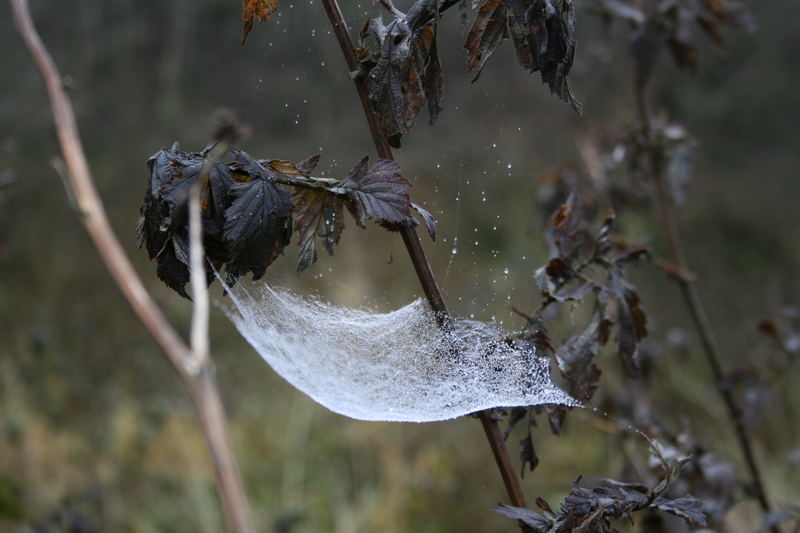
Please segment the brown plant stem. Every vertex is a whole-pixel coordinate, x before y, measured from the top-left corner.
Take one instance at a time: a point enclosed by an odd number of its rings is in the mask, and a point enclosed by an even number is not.
[[[196,352],[188,347],[168,322],[145,288],[115,235],[95,186],[82,145],[72,106],[62,86],[61,76],[50,54],[38,35],[31,18],[27,0],[10,0],[15,24],[44,80],[51,106],[56,131],[66,166],[69,190],[73,196],[82,221],[112,276],[136,314],[162,349],[186,387],[199,417],[209,452],[213,461],[217,488],[227,519],[230,531],[234,533],[254,533],[249,506],[230,439],[228,423],[214,378],[213,365],[207,354]],[[198,342],[199,348],[203,350],[203,342]]]
[[[693,284],[673,204],[666,186],[664,173],[665,163],[654,144],[652,124],[644,83],[635,83],[635,92],[638,111],[647,151],[650,155],[651,173],[662,223],[669,247],[675,275],[670,276],[678,285],[702,344],[705,356],[712,373],[715,387],[726,407],[728,416],[733,427],[750,475],[754,495],[765,513],[771,510],[762,479],[763,477],[752,448],[751,439],[745,427],[741,412],[723,366],[715,335],[707,316],[704,305]],[[778,529],[773,527],[771,531],[778,533]]]
[[[401,234],[408,253],[429,303],[435,314],[440,327],[447,329],[452,327],[452,321],[441,293],[426,257],[415,228],[402,228]],[[491,449],[511,501],[516,507],[527,507],[519,478],[514,467],[501,429],[497,420],[493,419],[490,411],[483,411],[478,414]],[[350,72],[354,72],[357,67],[357,59],[351,35],[337,0],[322,0],[332,28],[339,44]],[[378,153],[381,158],[394,161],[393,152],[374,112],[369,101],[367,90],[362,80],[356,78],[354,81],[370,131]]]

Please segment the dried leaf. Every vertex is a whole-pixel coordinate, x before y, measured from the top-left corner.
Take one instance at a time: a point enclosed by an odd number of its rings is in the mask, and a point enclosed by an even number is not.
[[[140,212],[140,218],[137,229],[137,243],[140,247],[144,245],[150,258],[157,260],[157,274],[162,281],[181,295],[188,298],[185,287],[189,279],[188,260],[182,250],[186,249],[187,233],[188,198],[191,186],[199,177],[205,162],[204,154],[181,152],[176,142],[171,149],[159,151],[148,160],[150,171],[150,180]],[[223,163],[216,162],[211,168],[208,182],[203,189],[202,220],[204,231],[204,243],[209,259],[206,274],[210,279],[213,275],[213,267],[218,267],[226,254],[221,233],[222,214],[226,200],[226,188],[234,179]]]
[[[599,352],[608,322],[599,304],[595,309],[591,320],[584,330],[566,340],[556,352],[556,360],[563,376],[569,382],[568,393],[580,401],[589,401],[597,388],[601,371],[591,362]]]
[[[464,47],[467,51],[467,65],[469,73],[476,72],[473,81],[477,80],[486,62],[491,56],[504,39],[508,37],[507,22],[507,12],[502,0],[486,0],[478,9],[475,19],[469,33]]]
[[[291,213],[292,209],[291,196],[272,181],[263,177],[259,177],[249,182],[233,184],[228,192],[233,202],[225,212],[224,239],[229,249],[227,269],[229,283],[248,272],[252,272],[254,280],[260,279],[269,265],[275,260],[289,242],[292,234],[292,224]]]
[[[411,207],[419,213],[423,220],[428,233],[433,241],[437,240],[436,239],[437,229],[437,225],[436,221],[431,213],[423,208],[417,204],[411,202]]]
[[[294,205],[293,215],[295,231],[298,235],[298,258],[297,273],[301,272],[317,261],[316,238],[320,238],[324,249],[332,256],[334,252],[334,245],[338,243],[344,227],[343,202],[340,198],[324,193],[306,189],[299,189],[292,197]]]
[[[677,498],[679,499],[669,500],[659,498],[653,503],[653,507],[657,508],[658,510],[672,514],[681,518],[691,526],[698,527],[706,527],[707,521],[704,509],[703,502],[692,497]]]
[[[510,412],[508,416],[507,424],[506,428],[504,432],[504,439],[507,440],[511,432],[518,422],[525,418],[528,414],[528,408],[524,407],[513,407]]]
[[[320,154],[315,154],[298,163],[282,160],[271,160],[263,162],[266,167],[273,172],[292,177],[302,176],[307,178],[318,164],[320,158]]]
[[[520,442],[521,447],[520,454],[521,469],[520,476],[524,478],[525,466],[529,464],[530,471],[533,472],[540,462],[535,450],[530,429],[529,429],[525,437]]]
[[[372,219],[388,229],[394,230],[415,225],[416,221],[408,214],[411,204],[408,190],[410,186],[409,182],[402,176],[399,165],[395,161],[379,160],[371,169],[367,170],[368,157],[364,157],[341,183],[339,188],[352,199],[353,205],[347,204],[355,218],[358,225],[363,228],[367,219]]]
[[[437,37],[438,0],[417,0],[405,15],[394,9],[390,10],[395,19],[385,26],[380,17],[369,21],[362,31],[359,47],[360,60],[356,75],[366,77],[366,85],[369,99],[375,112],[379,118],[382,128],[392,146],[399,147],[401,137],[409,132],[422,108],[427,106],[431,125],[435,121],[441,109],[440,104],[444,87],[444,78],[438,56]],[[366,42],[373,39],[378,43],[374,50],[370,50]]]
[[[242,11],[243,27],[241,44],[244,45],[256,19],[261,23],[266,22],[273,13],[279,10],[279,0],[243,0],[242,5]]]
[[[601,292],[601,298],[607,307],[612,299],[616,307],[618,352],[620,359],[627,374],[631,377],[637,377],[640,371],[638,359],[638,343],[647,335],[646,316],[640,305],[639,297],[635,286],[625,280],[622,268],[618,265],[614,265],[610,272],[610,281],[608,290]]]
[[[520,521],[530,528],[535,533],[543,533],[551,530],[553,524],[552,520],[529,509],[525,508],[515,507],[504,504],[500,504],[493,508],[495,512],[510,519]]]
[[[553,229],[555,251],[559,257],[569,259],[574,258],[585,241],[586,236],[583,227],[583,212],[579,197],[575,192],[572,192],[565,203],[561,205],[554,215],[550,218],[550,223]]]

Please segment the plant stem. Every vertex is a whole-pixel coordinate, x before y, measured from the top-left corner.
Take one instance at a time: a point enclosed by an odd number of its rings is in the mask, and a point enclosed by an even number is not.
[[[72,106],[63,88],[61,76],[50,54],[38,35],[30,15],[27,0],[10,0],[15,24],[45,83],[52,109],[55,126],[66,167],[68,191],[72,194],[85,227],[112,276],[133,309],[176,370],[188,391],[200,420],[209,453],[213,461],[217,488],[227,519],[229,530],[234,533],[254,533],[250,513],[250,508],[230,440],[229,426],[214,378],[213,365],[207,354],[197,353],[188,347],[168,322],[145,288],[125,253],[110,224],[98,193],[83,149]],[[202,339],[198,344],[200,351],[205,350]],[[197,337],[204,333],[200,326]]]
[[[429,303],[435,314],[440,327],[448,330],[452,325],[452,321],[441,293],[426,257],[415,228],[402,228],[401,233],[406,248]],[[491,449],[511,501],[516,507],[525,507],[526,503],[520,482],[510,457],[502,431],[497,420],[492,417],[490,411],[483,411],[478,414]],[[332,28],[339,44],[350,72],[356,71],[357,59],[351,35],[337,0],[322,0]],[[369,101],[367,90],[362,80],[356,78],[354,81],[370,131],[378,153],[381,158],[394,161],[393,152],[375,114]]]
[[[762,479],[763,477],[753,451],[750,437],[745,427],[741,412],[723,366],[715,335],[708,319],[703,303],[692,282],[673,204],[665,183],[663,159],[654,143],[651,117],[643,83],[635,83],[635,90],[638,110],[647,150],[650,155],[651,171],[662,223],[667,238],[674,269],[678,273],[670,277],[679,285],[681,293],[689,311],[702,344],[704,353],[713,376],[715,386],[724,403],[750,474],[754,494],[764,513],[771,510]],[[777,527],[770,530],[777,533]]]

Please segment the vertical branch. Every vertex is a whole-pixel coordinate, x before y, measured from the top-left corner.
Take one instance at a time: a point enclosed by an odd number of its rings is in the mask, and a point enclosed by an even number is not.
[[[416,228],[402,228],[401,233],[405,246],[429,303],[435,314],[440,327],[447,329],[452,326],[452,321],[441,293],[421,245]],[[525,507],[526,503],[520,480],[512,463],[501,428],[489,411],[481,411],[478,415],[511,501],[516,507]],[[350,72],[356,71],[357,60],[351,35],[337,0],[322,0],[332,28],[339,44]],[[393,152],[374,112],[369,101],[367,89],[362,80],[356,78],[354,81],[371,134],[379,156],[384,159],[394,160]]]
[[[678,285],[702,344],[704,353],[714,379],[714,385],[724,404],[750,475],[754,495],[765,513],[771,510],[762,479],[762,474],[753,452],[751,440],[743,421],[741,410],[738,405],[729,381],[726,375],[714,333],[707,316],[703,303],[691,281],[690,272],[678,226],[676,214],[665,182],[663,158],[654,145],[651,117],[644,84],[636,83],[635,88],[638,111],[647,150],[650,155],[651,175],[655,189],[661,219],[670,250],[672,261],[677,274],[672,277]],[[776,533],[778,529],[771,528]]]
[[[189,202],[189,229],[190,251],[190,281],[193,300],[191,330],[190,336],[192,352],[195,358],[194,362],[198,368],[202,368],[207,364],[209,357],[209,337],[208,333],[209,311],[209,299],[206,281],[204,259],[205,254],[202,239],[201,194],[201,188],[204,181],[202,175],[191,188]]]
[[[228,424],[210,366],[207,337],[207,295],[204,308],[196,305],[192,336],[195,352],[188,347],[168,322],[143,285],[112,229],[97,191],[85,156],[72,107],[62,87],[61,76],[51,56],[37,33],[30,15],[27,0],[10,0],[15,24],[26,47],[30,53],[44,80],[51,106],[56,131],[67,170],[67,183],[83,222],[108,270],[139,318],[162,349],[187,388],[201,422],[208,449],[214,463],[217,489],[224,508],[230,530],[234,533],[254,533],[250,517],[250,510],[230,441]],[[194,218],[199,220],[199,201],[196,201]],[[199,223],[194,225],[194,238],[198,239]],[[194,247],[193,254],[202,253],[201,245]],[[196,292],[196,297],[206,289]],[[193,279],[197,274],[193,268]]]

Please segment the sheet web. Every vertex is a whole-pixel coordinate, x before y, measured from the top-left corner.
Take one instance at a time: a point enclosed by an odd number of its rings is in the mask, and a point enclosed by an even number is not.
[[[492,326],[472,321],[459,322],[453,332],[444,333],[438,328],[433,314],[424,301],[418,300],[390,313],[377,313],[332,305],[315,298],[301,296],[287,290],[260,284],[247,288],[240,284],[231,289],[227,314],[241,334],[276,372],[294,386],[328,409],[355,419],[377,421],[426,422],[450,419],[487,408],[547,404],[580,405],[550,381],[549,362],[531,351],[512,348],[502,341],[502,332]]]

